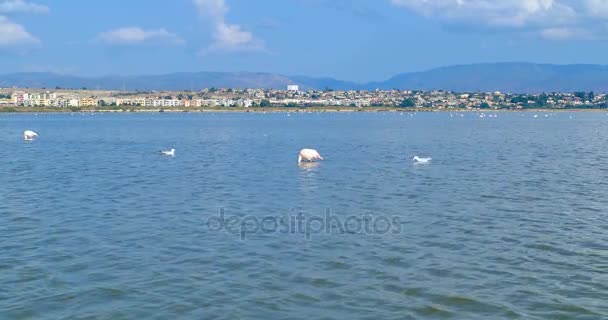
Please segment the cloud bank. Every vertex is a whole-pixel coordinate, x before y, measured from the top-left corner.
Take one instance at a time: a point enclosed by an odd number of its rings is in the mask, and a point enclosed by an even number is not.
[[[393,5],[411,10],[419,14],[438,21],[449,27],[463,27],[484,30],[502,31],[500,30],[531,32],[548,39],[608,39],[608,0],[502,0],[498,1],[490,0],[389,0]]]

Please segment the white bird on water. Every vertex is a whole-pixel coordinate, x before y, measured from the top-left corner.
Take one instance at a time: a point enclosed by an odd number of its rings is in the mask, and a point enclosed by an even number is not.
[[[415,163],[424,164],[429,163],[432,159],[433,158],[427,157],[420,157],[416,156],[412,159]]]
[[[38,136],[39,135],[35,132],[30,130],[25,130],[23,134],[24,140],[28,141],[32,141],[36,139]]]
[[[302,149],[299,153],[298,159],[298,163],[300,163],[305,160],[305,161],[312,162],[315,160],[324,160],[324,159],[316,150],[312,149]]]
[[[170,149],[172,150],[165,151],[161,151],[161,154],[167,156],[173,156],[171,157],[175,156],[175,149]]]

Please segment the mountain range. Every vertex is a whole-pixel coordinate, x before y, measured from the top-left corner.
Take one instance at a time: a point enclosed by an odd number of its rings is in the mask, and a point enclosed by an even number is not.
[[[460,65],[443,67],[420,72],[400,73],[384,81],[360,83],[325,77],[289,76],[279,74],[250,72],[183,72],[158,75],[85,77],[43,72],[16,73],[0,75],[0,87],[57,88],[84,88],[106,90],[198,90],[212,87],[285,89],[288,84],[298,84],[301,89],[369,90],[380,89],[443,90],[466,92],[482,91],[487,92],[497,91],[518,93],[592,91],[601,92],[608,91],[608,66],[584,64],[570,65],[560,65],[525,63],[485,63],[481,64]]]

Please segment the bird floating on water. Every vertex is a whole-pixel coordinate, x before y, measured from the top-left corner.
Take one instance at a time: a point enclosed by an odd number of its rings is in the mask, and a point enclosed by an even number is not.
[[[299,153],[298,159],[298,163],[300,163],[304,161],[312,162],[316,160],[324,160],[324,159],[316,150],[312,149],[302,149]]]
[[[29,141],[35,140],[38,136],[39,135],[35,132],[30,130],[25,130],[23,134],[24,140]]]
[[[171,157],[175,156],[175,149],[170,149],[172,150],[165,151],[161,151],[161,154],[167,156],[173,156]]]
[[[418,163],[422,164],[429,163],[432,159],[433,158],[427,157],[420,157],[416,156],[412,159],[415,163]]]

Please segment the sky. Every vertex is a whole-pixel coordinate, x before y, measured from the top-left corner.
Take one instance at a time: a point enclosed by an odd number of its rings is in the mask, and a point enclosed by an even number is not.
[[[360,82],[382,80],[399,73],[426,70],[447,65],[489,62],[526,62],[568,64],[578,63],[607,64],[608,54],[608,0],[243,0],[0,0],[0,74],[19,72],[53,72],[83,76],[161,74],[175,72],[214,71],[245,71],[278,73],[287,75],[324,76]]]

